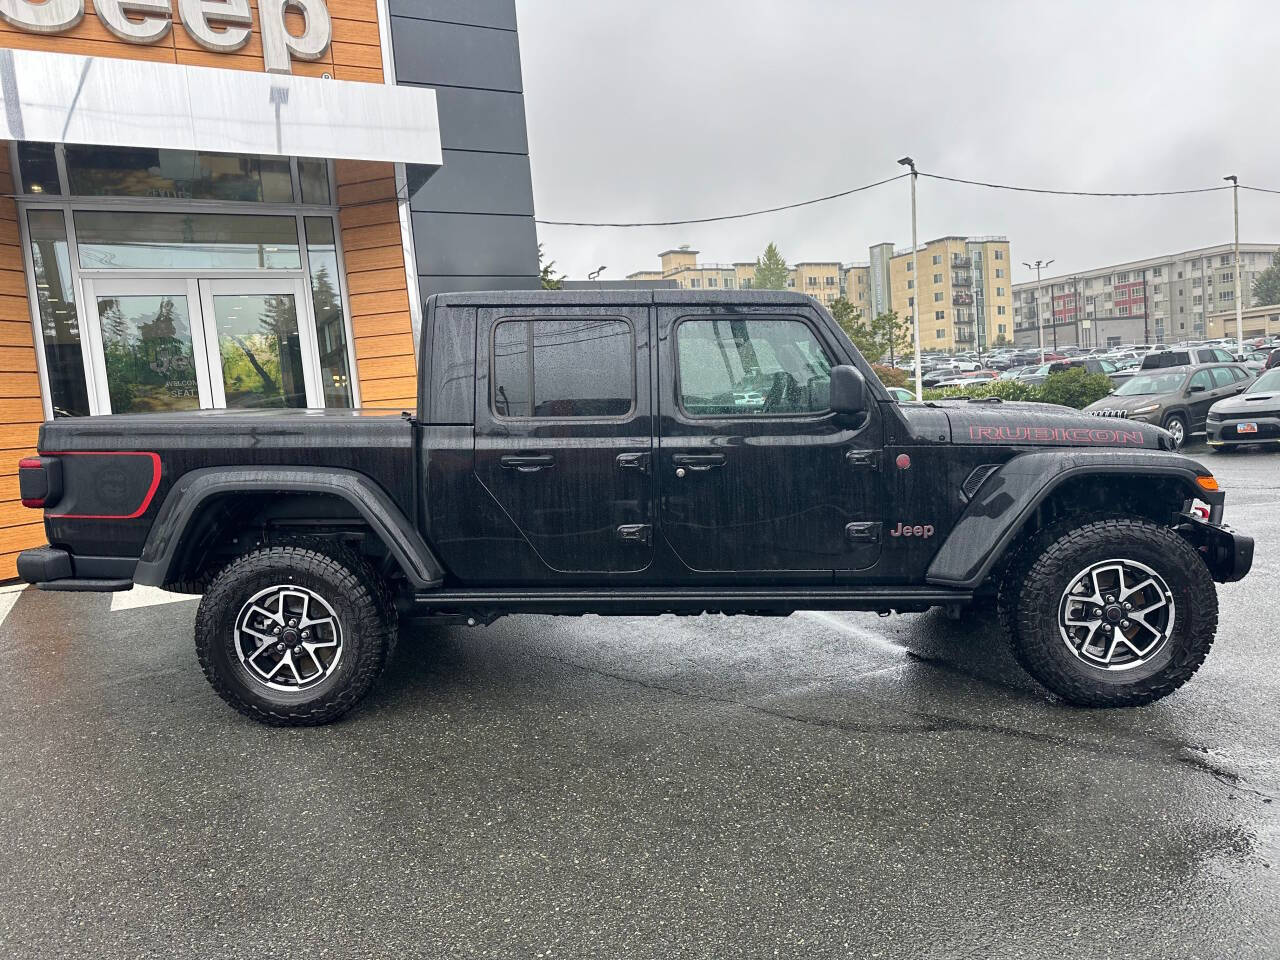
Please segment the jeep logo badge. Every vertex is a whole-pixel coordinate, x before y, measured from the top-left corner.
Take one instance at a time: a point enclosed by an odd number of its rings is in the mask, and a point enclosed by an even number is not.
[[[896,528],[890,531],[890,536],[897,537],[913,537],[925,539],[932,537],[934,533],[934,525],[910,525],[899,522]]]

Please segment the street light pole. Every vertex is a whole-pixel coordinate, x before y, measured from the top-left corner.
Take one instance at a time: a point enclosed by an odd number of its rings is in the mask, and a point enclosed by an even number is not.
[[[915,392],[917,401],[922,401],[922,360],[921,335],[919,317],[919,299],[920,287],[918,263],[917,196],[916,191],[917,171],[913,160],[910,156],[899,159],[898,163],[910,168],[911,196],[911,232],[912,254],[912,319],[914,331],[915,369]]]
[[[1022,264],[1029,269],[1035,269],[1037,277],[1036,300],[1036,316],[1041,364],[1045,363],[1045,348],[1042,317],[1041,313],[1042,297],[1041,270],[1055,261],[1051,259],[1046,261],[1038,260],[1033,264],[1026,262]],[[1052,303],[1050,313],[1052,323]]]
[[[1240,251],[1239,242],[1239,204],[1238,193],[1239,187],[1237,175],[1231,175],[1223,178],[1233,184],[1234,240],[1234,278],[1237,348],[1236,355],[1243,359],[1243,333],[1242,310],[1241,275]]]

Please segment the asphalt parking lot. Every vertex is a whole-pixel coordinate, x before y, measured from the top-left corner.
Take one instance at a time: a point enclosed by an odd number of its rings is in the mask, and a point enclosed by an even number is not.
[[[1177,695],[1137,711],[1084,711],[1055,704],[1013,666],[990,619],[807,613],[781,620],[713,617],[618,620],[511,618],[482,629],[434,628],[408,632],[390,674],[358,713],[327,729],[279,730],[258,726],[227,709],[203,680],[190,641],[196,601],[151,595],[0,594],[0,953],[12,957],[1110,957],[1280,956],[1280,590],[1280,452],[1204,456],[1228,489],[1228,521],[1259,540],[1253,574],[1221,589],[1220,639],[1199,675]]]

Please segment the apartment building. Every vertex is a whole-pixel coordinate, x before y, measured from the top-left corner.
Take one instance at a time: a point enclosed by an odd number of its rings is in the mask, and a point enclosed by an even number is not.
[[[660,269],[655,271],[637,271],[627,275],[627,281],[667,285],[673,280],[678,288],[713,290],[751,289],[755,275],[755,261],[742,261],[731,263],[702,262],[698,260],[699,252],[686,245],[659,253]],[[808,261],[794,264],[788,271],[788,288],[809,294],[817,301],[829,306],[844,293],[846,278],[852,268],[837,261]],[[855,284],[865,289],[867,280],[855,278]]]
[[[1236,283],[1233,244],[1222,244],[1041,279],[1039,304],[1036,281],[1015,284],[1015,342],[1020,346],[1033,347],[1039,343],[1038,323],[1043,325],[1045,343],[1050,347],[1071,345],[1102,346],[1129,343],[1161,343],[1210,337],[1211,319],[1216,313],[1230,313],[1234,318]],[[1255,277],[1269,266],[1278,245],[1249,243],[1240,245],[1240,287],[1245,310],[1252,305],[1251,291]]]
[[[888,258],[889,292],[887,309],[896,309],[901,317],[910,317],[918,297],[921,347],[928,351],[984,350],[999,344],[1013,342],[1013,291],[1010,275],[1010,245],[1006,237],[948,236],[929,241],[919,247],[913,261],[912,250],[896,251]],[[919,276],[915,275],[913,263],[918,263]]]

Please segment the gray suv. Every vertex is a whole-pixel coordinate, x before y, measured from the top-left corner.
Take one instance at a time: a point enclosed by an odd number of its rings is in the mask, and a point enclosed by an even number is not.
[[[1085,412],[1095,416],[1124,418],[1155,424],[1167,429],[1179,448],[1189,435],[1205,432],[1209,408],[1217,401],[1241,393],[1252,380],[1250,373],[1240,364],[1208,363],[1140,371],[1109,395],[1085,408]]]
[[[1235,362],[1236,358],[1227,350],[1217,347],[1194,347],[1190,348],[1162,349],[1152,351],[1142,358],[1140,370],[1159,369],[1184,365],[1224,362]]]

